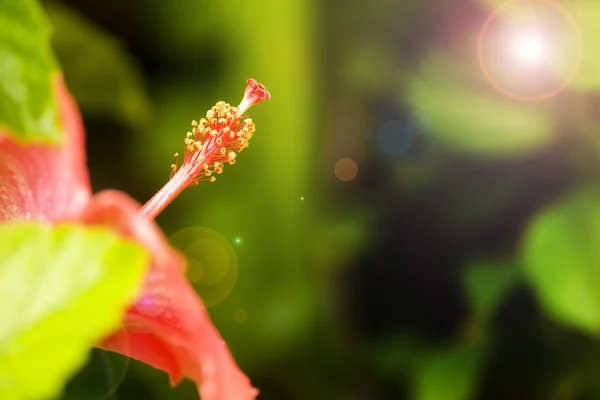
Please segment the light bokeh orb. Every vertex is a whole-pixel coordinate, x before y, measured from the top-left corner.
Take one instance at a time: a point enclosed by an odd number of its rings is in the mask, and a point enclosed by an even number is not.
[[[342,158],[337,161],[334,166],[334,173],[337,179],[343,182],[349,182],[355,179],[358,174],[358,165],[353,159],[345,157],[347,158]]]
[[[412,141],[412,132],[409,125],[401,121],[394,120],[382,123],[376,134],[376,140],[380,150],[384,154],[388,156],[396,157],[404,155],[409,151]]]

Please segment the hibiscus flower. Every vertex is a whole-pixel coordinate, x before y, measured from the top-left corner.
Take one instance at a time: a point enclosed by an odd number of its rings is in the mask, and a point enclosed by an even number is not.
[[[238,153],[246,147],[255,129],[252,121],[243,115],[249,107],[270,97],[265,87],[250,79],[241,104],[237,108],[220,101],[199,122],[193,121],[191,131],[185,136],[185,150],[181,166],[176,153],[177,162],[172,166],[171,180],[143,207],[123,192],[108,190],[92,195],[86,163],[83,124],[76,104],[59,75],[54,81],[61,123],[64,133],[64,142],[60,147],[16,142],[5,132],[0,131],[0,221],[33,220],[54,223],[72,221],[84,224],[108,226],[143,245],[151,254],[151,264],[139,297],[124,315],[123,328],[100,343],[99,347],[124,354],[167,372],[173,386],[185,376],[195,382],[202,400],[252,400],[259,393],[237,366],[221,336],[211,322],[203,303],[185,277],[185,258],[169,246],[163,234],[153,220],[182,190],[203,180],[214,181],[226,163],[233,164]]]

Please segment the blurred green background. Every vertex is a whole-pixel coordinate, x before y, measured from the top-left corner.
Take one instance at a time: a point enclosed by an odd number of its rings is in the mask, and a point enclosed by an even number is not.
[[[261,391],[260,399],[421,400],[515,399],[566,400],[600,399],[600,194],[599,190],[600,6],[591,0],[505,2],[497,0],[246,1],[160,0],[67,0],[42,2],[54,27],[53,46],[86,121],[89,164],[95,190],[117,187],[144,203],[168,180],[173,153],[180,151],[191,120],[200,118],[218,99],[237,104],[250,77],[266,85],[273,98],[249,111],[258,128],[250,148],[215,182],[188,189],[157,220],[190,261],[189,277],[209,307],[211,315],[241,367]],[[71,381],[64,400],[129,399],[197,399],[195,387],[188,381],[171,390],[166,375],[142,364],[95,349],[90,366]]]

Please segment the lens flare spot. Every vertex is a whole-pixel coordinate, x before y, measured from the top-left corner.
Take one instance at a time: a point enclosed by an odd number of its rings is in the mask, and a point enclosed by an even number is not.
[[[498,7],[486,20],[481,30],[478,41],[478,62],[484,76],[497,91],[515,100],[527,102],[543,100],[555,96],[567,87],[576,76],[581,64],[583,50],[581,35],[577,24],[569,12],[562,6],[551,0],[513,0]]]
[[[358,174],[358,165],[353,159],[349,158],[342,158],[337,161],[334,166],[334,173],[337,179],[343,182],[349,182],[355,179]]]
[[[525,33],[517,37],[514,46],[514,54],[516,61],[517,61],[527,66],[536,65],[542,62],[547,49],[544,41],[541,35],[533,33]]]

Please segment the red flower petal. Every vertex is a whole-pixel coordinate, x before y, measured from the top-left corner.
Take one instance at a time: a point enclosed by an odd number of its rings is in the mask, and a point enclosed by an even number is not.
[[[60,146],[26,145],[15,142],[0,130],[0,221],[9,220],[46,220],[50,221],[75,218],[83,209],[90,199],[91,191],[85,157],[84,129],[77,106],[68,91],[61,76],[57,76],[54,82],[55,90],[59,105],[60,121],[65,135],[64,144]]]
[[[201,301],[184,276],[185,259],[171,248],[154,222],[139,214],[140,205],[123,193],[109,190],[92,197],[85,160],[84,129],[76,104],[69,94],[60,76],[54,82],[58,98],[60,117],[65,137],[62,146],[25,145],[15,142],[0,130],[0,220],[42,220],[51,221],[76,219],[89,224],[111,226],[124,235],[135,240],[152,252],[152,264],[139,300],[126,314],[123,330],[116,333],[102,344],[104,348],[130,356],[169,373],[173,385],[185,376],[196,382],[203,400],[253,400],[257,394],[247,378],[237,367],[226,345],[213,325]]]
[[[176,384],[183,375],[197,383],[202,400],[254,400],[258,391],[251,386],[248,378],[239,370],[225,343],[211,322],[205,308],[197,294],[185,278],[183,268],[184,260],[180,254],[171,249],[155,223],[138,215],[139,205],[123,193],[108,190],[95,196],[84,214],[84,221],[91,224],[101,224],[113,226],[124,235],[132,238],[152,251],[153,261],[140,297],[134,306],[128,310],[122,331],[116,333],[102,343],[101,347],[130,356],[169,373],[172,384]]]

